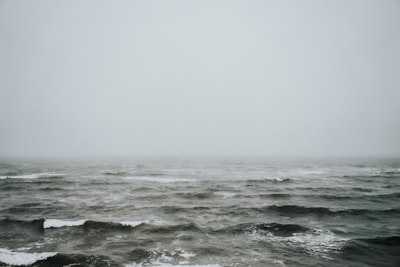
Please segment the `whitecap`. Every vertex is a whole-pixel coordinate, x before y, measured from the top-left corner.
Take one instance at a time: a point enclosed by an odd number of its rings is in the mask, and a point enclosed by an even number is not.
[[[192,179],[178,178],[159,177],[145,176],[132,176],[130,177],[126,177],[122,178],[125,180],[132,181],[142,181],[146,182],[163,183],[182,183],[193,182],[197,181]]]
[[[348,241],[348,239],[340,237],[336,235],[331,231],[327,230],[314,229],[304,233],[296,233],[289,237],[269,236],[272,241],[276,241],[288,244],[290,245],[302,247],[307,253],[313,256],[318,256],[324,258],[330,258],[329,254],[341,250]]]
[[[218,264],[214,264],[196,265],[189,265],[185,263],[183,264],[176,264],[162,263],[158,263],[156,262],[151,265],[151,266],[162,267],[220,267],[222,266]],[[125,264],[124,267],[136,267],[149,266],[146,264],[147,265],[138,264]]]
[[[197,255],[179,248],[172,251],[163,250],[161,251],[152,251],[153,256],[158,254],[158,256],[152,260],[150,266],[161,267],[222,267],[218,264],[190,264],[190,259]],[[149,262],[143,263],[145,264],[139,263],[135,263],[125,264],[124,267],[136,267],[149,266]],[[185,260],[182,260],[177,263],[170,263],[175,259],[180,259],[180,258]]]
[[[85,220],[80,220],[70,221],[55,219],[46,219],[43,224],[43,228],[56,228],[74,226],[78,226],[82,225],[87,221]]]
[[[35,174],[20,175],[12,176],[0,176],[0,179],[36,179],[40,178],[61,177],[65,176],[65,174],[47,173],[37,173]]]
[[[214,195],[221,196],[224,198],[230,198],[235,196],[238,194],[231,192],[224,191],[220,191],[218,192],[214,192]]]
[[[16,266],[25,265],[30,265],[38,261],[46,259],[54,256],[58,253],[56,252],[52,252],[32,253],[20,252],[16,252],[6,249],[4,249],[0,248],[0,262],[9,265],[18,265]]]
[[[136,226],[146,223],[145,221],[123,221],[118,224],[120,224],[124,226],[136,227]]]

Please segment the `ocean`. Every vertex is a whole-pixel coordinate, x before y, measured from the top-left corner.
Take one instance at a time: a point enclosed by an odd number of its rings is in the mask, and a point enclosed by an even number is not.
[[[124,267],[145,266],[195,266],[199,267],[236,266],[350,266],[354,267],[373,266],[400,266],[400,160],[281,160],[186,160],[148,160],[95,161],[1,161],[0,166],[0,266],[70,267],[74,266],[120,266]]]

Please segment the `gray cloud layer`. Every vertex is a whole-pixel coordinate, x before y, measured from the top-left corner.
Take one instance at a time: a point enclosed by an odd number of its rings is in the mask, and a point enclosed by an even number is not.
[[[0,156],[182,156],[190,155],[267,156],[377,156],[400,155],[400,6],[398,1],[355,0],[323,1],[317,0],[233,1],[20,1],[2,0],[0,4]]]

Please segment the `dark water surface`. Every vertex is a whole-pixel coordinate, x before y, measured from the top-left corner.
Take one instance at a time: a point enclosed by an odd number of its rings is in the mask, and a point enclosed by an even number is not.
[[[259,266],[400,266],[400,160],[338,161],[301,161],[297,162],[260,160],[244,161],[205,161],[160,161],[82,162],[21,162],[3,161],[0,165],[0,266],[26,265],[33,266]]]

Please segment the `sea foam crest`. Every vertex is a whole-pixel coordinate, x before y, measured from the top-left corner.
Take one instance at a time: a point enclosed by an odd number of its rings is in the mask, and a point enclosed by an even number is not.
[[[163,177],[143,176],[131,176],[129,177],[124,177],[123,179],[127,181],[138,181],[156,183],[182,183],[195,182],[197,181],[193,179],[181,178]]]
[[[175,250],[171,251],[164,250],[160,251],[156,250],[150,251],[150,262],[146,261],[141,263],[135,263],[125,264],[124,267],[142,267],[146,266],[165,267],[222,267],[218,264],[190,264],[190,259],[197,255],[190,252],[184,250],[180,248],[176,248]]]
[[[55,219],[46,219],[43,224],[43,228],[56,228],[74,226],[78,226],[82,225],[87,221],[85,220],[80,220],[70,221]]]
[[[35,179],[42,178],[57,177],[61,177],[65,176],[65,174],[47,173],[38,173],[34,174],[21,175],[11,176],[0,176],[0,179]]]
[[[146,223],[146,221],[124,221],[120,222],[121,225],[126,226],[135,227],[144,223]]]
[[[50,228],[72,227],[73,226],[81,226],[83,225],[88,221],[84,219],[78,220],[69,220],[51,219],[46,219],[43,224],[43,228],[45,229]],[[135,227],[144,223],[147,223],[147,221],[123,221],[117,223],[123,226]]]
[[[343,247],[348,241],[348,239],[339,237],[332,232],[328,230],[313,229],[304,233],[296,233],[291,236],[287,237],[282,237],[274,236],[270,238],[274,241],[279,241],[288,244],[301,247],[309,254],[315,256],[319,256],[323,258],[330,258],[329,254],[332,252],[336,252],[343,248]]]
[[[24,265],[30,265],[38,261],[46,259],[54,256],[58,253],[56,252],[50,252],[36,253],[16,252],[6,249],[4,249],[0,248],[0,262],[9,265],[15,265],[19,266]]]
[[[217,264],[196,265],[180,264],[159,263],[158,263],[155,263],[151,266],[162,267],[221,267],[221,265]],[[138,267],[147,266],[149,265],[135,264],[127,264],[123,266],[126,267]]]
[[[232,192],[224,191],[220,191],[218,192],[214,192],[214,195],[220,196],[224,198],[231,198],[236,196],[237,194]]]

